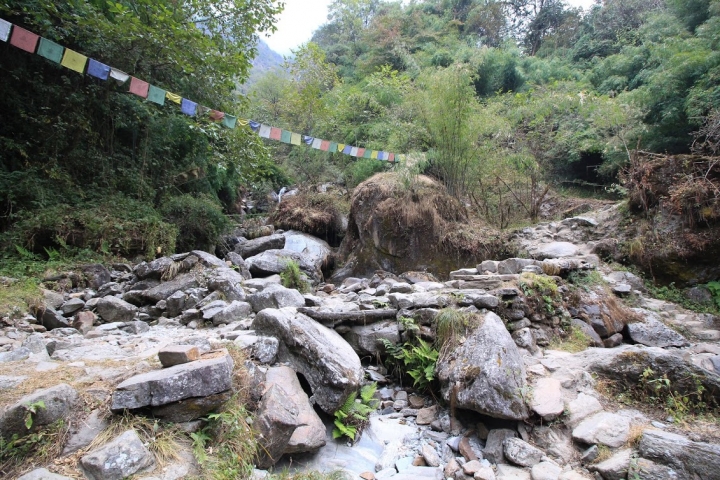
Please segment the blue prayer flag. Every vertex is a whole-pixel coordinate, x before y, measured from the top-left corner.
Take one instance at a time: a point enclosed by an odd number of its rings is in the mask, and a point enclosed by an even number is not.
[[[342,152],[344,154],[350,155],[353,147],[349,145],[348,145],[346,146],[345,146]]]
[[[106,65],[91,58],[88,63],[87,74],[103,80],[107,80],[110,73],[110,67]]]
[[[315,141],[314,137],[308,136],[303,135],[303,140],[307,145],[312,146],[314,139]]]
[[[190,116],[194,116],[196,115],[197,107],[197,103],[184,98],[182,98],[181,107],[181,111],[185,114]]]

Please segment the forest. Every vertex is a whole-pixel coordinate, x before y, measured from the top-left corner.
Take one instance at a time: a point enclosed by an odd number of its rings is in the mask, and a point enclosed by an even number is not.
[[[206,118],[184,116],[174,104],[159,106],[129,94],[127,86],[82,75],[2,42],[0,48],[0,243],[5,256],[32,255],[51,256],[59,250],[80,249],[109,254],[150,256],[195,248],[211,249],[247,197],[262,198],[284,186],[307,187],[329,182],[352,188],[376,172],[390,169],[433,176],[487,224],[504,229],[536,220],[549,193],[584,188],[620,197],[628,193],[621,179],[636,152],[715,155],[720,134],[720,0],[606,0],[587,11],[571,8],[559,0],[334,0],[326,22],[278,68],[246,85],[259,32],[271,31],[282,4],[273,0],[233,1],[75,0],[64,2],[9,0],[0,5],[0,18],[173,92],[218,109],[284,129],[365,148],[403,153],[406,162],[391,163],[265,141],[246,127],[226,129]]]

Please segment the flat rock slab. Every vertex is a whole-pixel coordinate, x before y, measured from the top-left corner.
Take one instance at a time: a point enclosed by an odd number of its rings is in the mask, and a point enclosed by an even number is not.
[[[645,322],[635,322],[627,325],[628,334],[634,342],[647,346],[664,348],[669,347],[682,347],[690,344],[687,339],[660,321],[652,314],[645,316]]]
[[[157,370],[132,377],[118,385],[112,396],[111,410],[115,413],[145,407],[155,407],[194,397],[205,397],[223,392],[230,389],[232,385],[233,359],[227,352],[220,352],[216,358],[204,359],[164,369]]]
[[[543,258],[549,259],[550,258],[559,258],[575,256],[578,252],[578,247],[574,244],[567,242],[553,242],[540,246],[537,250],[537,256]]]
[[[678,478],[688,478],[715,479],[720,478],[720,445],[701,442],[694,442],[683,436],[658,430],[644,430],[638,449],[642,457],[673,468],[683,473]]]
[[[534,386],[531,403],[531,409],[546,420],[553,420],[564,411],[564,404],[562,396],[562,391],[561,382],[554,378],[539,378]]]
[[[188,363],[200,359],[200,352],[197,346],[191,345],[171,345],[162,348],[158,353],[159,359],[163,367],[167,368],[177,365]]]
[[[134,430],[128,430],[107,444],[89,453],[81,458],[80,462],[85,471],[93,478],[97,480],[121,480],[132,475],[145,468],[151,466],[154,462],[153,456],[145,446]]]
[[[578,426],[573,429],[572,436],[574,440],[588,444],[602,444],[612,448],[617,448],[622,446],[628,441],[630,430],[630,423],[629,418],[608,412],[601,412],[584,419]]]

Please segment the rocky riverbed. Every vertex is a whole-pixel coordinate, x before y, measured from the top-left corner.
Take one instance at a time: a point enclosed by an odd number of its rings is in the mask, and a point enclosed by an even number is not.
[[[64,418],[70,427],[59,455],[18,478],[173,479],[199,475],[199,467],[187,442],[170,463],[162,463],[133,428],[107,436],[107,427],[118,414],[147,416],[197,432],[204,416],[222,407],[239,386],[248,390],[261,450],[253,476],[260,479],[273,469],[344,471],[349,478],[406,480],[419,478],[568,480],[577,479],[720,479],[720,430],[715,422],[681,422],[622,393],[663,381],[672,387],[658,392],[661,404],[669,397],[706,402],[710,412],[720,390],[720,335],[717,318],[648,297],[639,278],[626,271],[612,269],[596,256],[608,232],[602,228],[608,210],[524,229],[515,238],[528,257],[485,262],[454,271],[444,282],[425,272],[377,273],[369,278],[347,278],[339,285],[322,283],[331,250],[324,242],[297,232],[280,232],[252,240],[236,238],[223,259],[198,250],[139,264],[92,265],[48,280],[43,307],[4,320],[0,342],[0,436],[24,436]],[[416,337],[431,344],[437,340],[437,317],[445,309],[452,309],[473,320],[439,357],[434,373],[437,389],[433,394],[398,383],[378,360],[386,355],[386,342],[400,346]],[[370,381],[378,382],[377,407],[356,443],[332,439],[332,415],[353,394]],[[289,257],[314,284],[311,294],[283,287],[280,277]],[[590,347],[574,352],[562,350],[576,333]],[[27,428],[28,407],[43,402]],[[594,278],[578,287],[567,279]],[[246,360],[232,353],[242,349]]]

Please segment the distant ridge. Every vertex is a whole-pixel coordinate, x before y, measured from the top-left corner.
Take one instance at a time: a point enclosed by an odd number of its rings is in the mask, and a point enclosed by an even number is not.
[[[238,89],[243,93],[245,93],[249,87],[253,85],[261,77],[268,72],[277,69],[282,69],[282,65],[284,61],[283,56],[271,49],[267,43],[263,39],[259,39],[257,47],[258,53],[256,57],[252,61],[252,68],[248,80]]]

